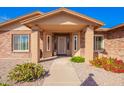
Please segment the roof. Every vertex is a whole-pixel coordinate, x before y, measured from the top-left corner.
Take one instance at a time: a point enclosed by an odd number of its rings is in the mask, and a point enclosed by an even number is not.
[[[109,28],[109,31],[117,29],[124,27],[124,23],[123,23],[121,24],[120,24],[111,28],[110,30]]]
[[[44,14],[38,11],[35,11],[35,12],[22,16],[21,16],[17,18],[6,21],[2,23],[0,23],[0,27],[5,25],[19,21],[24,20],[31,17],[32,18],[34,16],[40,16]]]
[[[97,24],[101,26],[105,25],[104,24],[104,23],[98,20],[94,19],[82,14],[72,11],[66,8],[59,8],[59,9],[46,13],[38,18],[24,22],[25,23],[23,24],[28,23],[41,19],[45,17],[49,17],[48,16],[56,14],[62,12],[68,13],[81,18],[89,21]]]
[[[110,28],[99,28],[94,31],[101,32],[108,32],[106,31],[110,30]]]
[[[35,21],[42,18],[55,14],[61,12],[65,12],[70,14],[74,14],[73,15],[84,19],[97,24],[101,26],[105,25],[104,24],[104,23],[98,20],[94,19],[82,14],[72,11],[66,8],[59,8],[59,9],[46,13],[42,13],[39,11],[34,12],[23,16],[19,17],[15,19],[10,20],[0,24],[0,28],[1,27],[5,25],[19,21],[23,21],[24,23],[24,24]],[[29,17],[35,16],[38,15],[37,17],[32,19],[32,18]]]
[[[120,24],[111,28],[99,28],[94,31],[101,32],[107,32],[115,30],[114,31],[122,30],[123,29],[124,31],[124,23]]]

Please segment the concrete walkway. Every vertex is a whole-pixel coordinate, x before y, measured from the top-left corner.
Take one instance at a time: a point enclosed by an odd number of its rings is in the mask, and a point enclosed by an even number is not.
[[[83,63],[73,63],[69,61],[70,57],[61,57],[63,58],[58,58],[54,60],[50,60],[52,61],[52,65],[51,65],[49,74],[50,74],[47,78],[46,76],[43,84],[43,85],[50,86],[56,86],[54,85],[59,86],[59,85],[62,86],[75,86],[73,85],[78,86],[123,86],[124,84],[124,74],[120,73],[122,74],[117,73],[113,73],[109,71],[105,71],[105,70],[101,68],[97,68],[93,66],[87,62]]]
[[[65,58],[66,57],[62,58],[59,58],[55,60],[52,61],[54,61],[50,69],[50,75],[47,77],[46,78],[43,84],[45,86],[52,86],[50,85],[57,86],[55,85],[59,86],[57,85],[63,86],[61,85],[65,86],[69,86],[67,85],[74,86],[79,86],[81,83],[75,71],[75,70],[72,65],[69,61],[69,57]]]

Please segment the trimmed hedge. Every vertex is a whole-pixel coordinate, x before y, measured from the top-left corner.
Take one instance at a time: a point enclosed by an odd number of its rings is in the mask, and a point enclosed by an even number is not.
[[[72,62],[81,63],[85,62],[85,58],[80,56],[75,56],[71,58],[71,60]]]

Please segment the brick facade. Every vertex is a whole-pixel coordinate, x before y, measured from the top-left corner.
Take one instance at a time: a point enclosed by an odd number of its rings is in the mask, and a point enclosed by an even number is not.
[[[105,56],[117,58],[124,60],[124,32],[121,30],[117,30],[117,31],[103,32],[95,32],[95,34],[100,34],[104,35],[104,50],[105,48],[104,52],[100,53],[99,52],[99,56],[101,54],[103,56]],[[94,52],[94,56],[97,56],[98,53]]]
[[[104,52],[98,54],[97,52],[94,52],[94,57],[96,57],[98,55],[114,57],[116,57],[120,59],[123,59],[124,61],[124,32],[121,30],[117,30],[119,31],[102,32],[96,32],[93,34],[97,35],[95,34],[100,35],[104,35],[104,50],[105,48]],[[0,32],[0,58],[31,58],[31,53],[29,52],[21,53],[17,53],[12,51],[12,35],[11,31],[6,31],[8,32],[3,31],[5,32]],[[85,55],[85,32],[83,31],[81,31],[80,36],[80,43],[81,55]],[[40,42],[40,48],[43,53],[42,46],[42,42]],[[42,39],[42,35],[43,36],[41,32],[40,34],[40,38]],[[41,52],[41,56],[42,58],[42,54]]]
[[[23,20],[28,18],[27,17],[27,16],[11,21],[10,21],[6,23],[0,24],[0,58],[30,58],[36,60],[34,61],[38,61],[40,57],[41,58],[50,57],[55,53],[52,52],[55,52],[53,48],[54,45],[53,40],[54,34],[52,33],[69,33],[70,39],[70,46],[68,51],[66,51],[67,53],[67,55],[77,56],[77,55],[81,56],[85,56],[85,58],[89,59],[93,59],[93,55],[94,57],[102,55],[103,56],[107,56],[116,57],[124,60],[124,34],[123,30],[115,30],[108,31],[107,29],[101,30],[100,27],[105,24],[101,22],[88,17],[87,19],[86,16],[77,14],[74,12],[63,8],[59,10],[58,13],[54,12],[50,14],[54,14],[54,17],[53,15],[42,19],[42,18],[39,17],[40,19],[36,21],[33,21],[28,23],[30,20]],[[30,34],[31,38],[30,39],[30,51],[28,52],[13,52],[12,47],[12,34]],[[97,34],[104,35],[104,51],[98,53],[93,50],[93,44],[94,40],[93,36]],[[49,36],[50,34],[52,38],[51,50],[49,51],[46,50],[46,39],[47,33]],[[74,46],[73,37],[74,33],[78,35],[78,46],[77,50],[74,50]],[[36,17],[41,15],[42,17],[41,13],[37,12],[36,14],[32,14],[34,15],[38,15]],[[32,16],[33,15],[29,15],[29,19],[32,19]],[[24,22],[25,24],[26,25],[22,25]],[[116,29],[119,27],[117,25]],[[124,25],[120,25],[120,26],[124,26]],[[26,23],[25,23],[26,21],[28,22]],[[97,30],[95,29],[98,28]]]
[[[16,53],[15,51],[15,54],[12,50],[12,36],[11,31],[6,31],[8,32],[3,31],[5,32],[0,32],[0,58],[18,58],[16,59],[21,58],[30,58],[31,57],[31,53],[30,52],[20,53]]]
[[[115,57],[119,58],[124,60],[124,32],[120,30],[116,31],[112,31],[107,33],[107,41],[105,43],[106,47],[105,45],[106,49],[106,52],[107,54],[112,56]]]

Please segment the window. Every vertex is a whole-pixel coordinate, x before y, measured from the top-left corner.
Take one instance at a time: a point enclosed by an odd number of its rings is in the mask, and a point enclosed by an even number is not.
[[[23,52],[28,51],[29,51],[29,35],[13,35],[13,50],[14,52],[18,52],[25,51]]]
[[[103,35],[98,35],[94,36],[94,50],[97,51],[103,51],[104,47],[104,41],[103,43],[104,38]]]
[[[47,35],[47,51],[50,51],[51,49],[51,36],[49,35]]]
[[[69,37],[68,35],[66,39],[67,45],[67,50],[69,50],[70,46],[69,47],[70,41]]]
[[[76,35],[73,36],[74,44],[74,50],[77,50],[78,46],[78,36]]]

